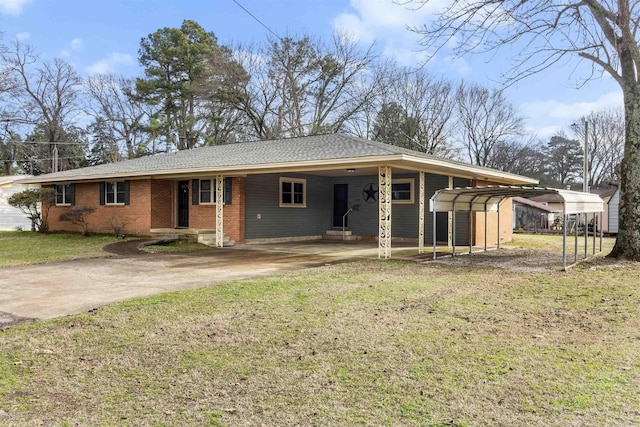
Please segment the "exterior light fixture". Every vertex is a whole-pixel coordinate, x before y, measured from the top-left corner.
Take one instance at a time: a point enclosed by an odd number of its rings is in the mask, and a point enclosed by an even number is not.
[[[346,169],[347,173],[355,173],[356,169],[354,168],[350,168]]]

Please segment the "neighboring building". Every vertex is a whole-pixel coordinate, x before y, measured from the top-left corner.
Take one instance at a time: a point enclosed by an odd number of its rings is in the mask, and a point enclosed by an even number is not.
[[[602,214],[603,232],[608,233],[617,234],[618,226],[618,214],[619,192],[618,187],[606,188],[591,189],[591,193],[600,195],[605,204],[605,209]],[[529,200],[543,205],[556,212],[562,212],[563,206],[562,201],[558,195],[550,194],[530,198]],[[597,231],[601,230],[598,226]]]
[[[18,229],[27,230],[31,230],[31,222],[29,218],[19,210],[9,205],[8,200],[10,196],[31,187],[36,187],[38,186],[24,184],[19,181],[32,176],[28,175],[14,175],[12,176],[0,176],[0,230],[13,230]]]
[[[616,187],[612,194],[609,195],[607,199],[605,199],[606,207],[605,211],[607,214],[607,221],[602,222],[605,224],[603,230],[604,232],[612,234],[617,234],[619,226],[619,208],[620,194],[619,187]]]
[[[535,184],[537,180],[492,169],[464,164],[385,144],[339,134],[211,146],[34,177],[31,181],[58,188],[57,203],[50,211],[50,230],[80,231],[72,223],[58,221],[59,215],[75,204],[97,208],[88,218],[90,232],[112,233],[115,225],[124,224],[126,234],[148,235],[168,229],[192,230],[201,233],[209,233],[217,229],[236,243],[319,238],[334,228],[341,229],[344,217],[346,227],[353,235],[390,242],[391,237],[418,239],[421,207],[426,207],[423,219],[425,241],[432,242],[432,217],[428,211],[428,200],[436,190],[452,186]],[[511,239],[511,201],[503,204],[500,237],[503,241]],[[469,216],[456,215],[457,238],[462,245],[468,242]],[[474,214],[476,244],[484,243],[484,214]],[[446,242],[452,222],[438,220],[437,240]],[[488,226],[497,231],[495,213],[489,213]],[[215,203],[217,191],[223,195],[224,203],[219,206]],[[420,191],[421,177],[424,177],[424,192]]]
[[[532,200],[520,197],[513,197],[513,228],[516,229],[529,231],[548,230],[553,226],[556,217],[559,212],[561,217],[562,210],[553,209],[546,205]]]

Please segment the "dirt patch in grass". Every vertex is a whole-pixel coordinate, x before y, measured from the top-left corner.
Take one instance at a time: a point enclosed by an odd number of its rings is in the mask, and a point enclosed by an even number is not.
[[[635,425],[640,423],[640,299],[638,265],[601,259],[564,273],[556,271],[525,271],[485,266],[467,268],[458,264],[363,261],[321,267],[280,276],[235,282],[112,305],[80,315],[44,322],[33,322],[0,331],[0,424],[19,425],[387,425],[469,426],[474,425],[603,425]]]

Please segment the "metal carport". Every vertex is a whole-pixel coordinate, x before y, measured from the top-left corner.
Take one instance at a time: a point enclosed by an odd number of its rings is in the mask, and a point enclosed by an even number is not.
[[[555,194],[561,197],[563,205],[563,243],[562,266],[563,270],[567,270],[567,248],[566,244],[567,234],[567,220],[570,215],[584,216],[584,235],[585,239],[584,258],[588,257],[587,247],[588,243],[588,214],[593,214],[594,223],[596,223],[596,214],[600,214],[597,224],[602,224],[602,213],[604,209],[604,202],[598,195],[561,189],[521,186],[485,186],[447,189],[437,190],[430,200],[430,209],[433,214],[433,236],[436,232],[436,212],[451,212],[454,218],[452,232],[453,256],[455,256],[455,213],[459,211],[470,212],[469,252],[471,252],[473,244],[473,223],[472,212],[484,212],[485,228],[484,250],[487,251],[487,212],[498,212],[498,233],[500,229],[500,214],[499,207],[503,200],[513,197],[520,197],[527,198],[544,194]],[[578,228],[576,224],[575,231],[575,241],[574,264],[578,262]],[[596,233],[594,229],[593,238],[593,254],[595,254],[596,240]],[[436,239],[433,239],[433,258],[436,258]],[[600,251],[602,251],[602,227],[600,227]],[[500,238],[498,235],[497,248],[500,249]]]

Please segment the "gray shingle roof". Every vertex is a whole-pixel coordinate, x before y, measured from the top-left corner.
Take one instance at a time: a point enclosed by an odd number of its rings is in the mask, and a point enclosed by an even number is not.
[[[142,173],[151,175],[186,170],[213,171],[246,166],[250,168],[257,165],[274,165],[299,162],[325,161],[352,158],[362,158],[406,154],[427,159],[442,161],[452,165],[470,166],[464,163],[440,159],[434,156],[378,142],[341,134],[324,134],[304,137],[239,143],[204,147],[172,153],[160,154],[135,159],[37,176],[39,183],[53,180],[78,178],[87,179],[106,176],[123,177],[138,175]],[[489,168],[479,168],[477,169],[496,172]]]

